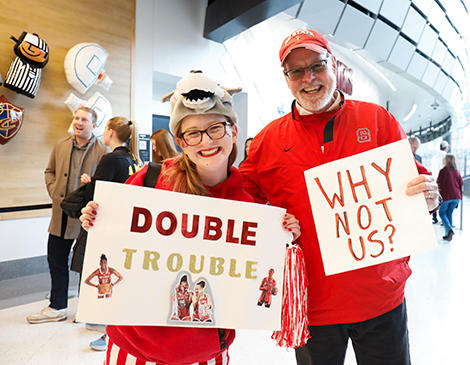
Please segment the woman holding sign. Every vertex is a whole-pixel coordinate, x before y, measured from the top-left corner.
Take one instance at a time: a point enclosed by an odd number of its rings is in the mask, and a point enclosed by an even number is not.
[[[233,108],[233,101],[231,94],[241,91],[241,89],[224,90],[214,81],[200,72],[192,72],[177,83],[177,90],[163,97],[162,101],[171,100],[170,130],[183,151],[182,155],[164,162],[155,188],[159,189],[247,202],[254,201],[243,189],[243,177],[236,168],[232,166],[237,154],[236,144],[238,132],[237,124],[237,116]],[[107,326],[109,340],[105,365],[120,365],[133,361],[138,363],[147,361],[159,364],[193,364],[209,362],[220,364],[228,364],[228,348],[235,338],[235,331],[231,329],[203,328],[187,328],[152,326]],[[90,202],[82,211],[82,226],[87,230],[93,226],[98,206],[97,202]],[[295,240],[300,234],[300,226],[294,216],[286,213],[283,223],[284,229],[292,232]],[[127,184],[143,186],[147,167],[143,169],[129,178]],[[181,351],[181,344],[191,344],[191,351]]]

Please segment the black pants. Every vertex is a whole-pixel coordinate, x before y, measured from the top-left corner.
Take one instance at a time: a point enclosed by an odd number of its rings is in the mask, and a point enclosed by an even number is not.
[[[51,286],[50,307],[54,309],[63,309],[67,307],[69,280],[69,272],[68,261],[70,252],[74,239],[66,239],[64,238],[67,221],[67,216],[63,213],[61,235],[60,237],[50,234],[48,239],[47,258],[49,266],[51,278]]]
[[[297,365],[342,365],[344,363],[349,337],[353,345],[358,365],[411,365],[409,347],[406,305],[405,300],[401,305],[391,311],[380,316],[363,322],[348,324],[321,326],[313,326],[309,327],[311,337],[305,346],[296,349]]]

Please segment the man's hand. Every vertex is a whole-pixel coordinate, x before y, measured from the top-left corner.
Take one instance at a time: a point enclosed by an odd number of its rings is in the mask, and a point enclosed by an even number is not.
[[[411,196],[416,194],[423,193],[428,207],[428,210],[431,211],[435,210],[439,205],[439,193],[437,184],[432,176],[423,174],[413,179],[407,184],[406,195]]]

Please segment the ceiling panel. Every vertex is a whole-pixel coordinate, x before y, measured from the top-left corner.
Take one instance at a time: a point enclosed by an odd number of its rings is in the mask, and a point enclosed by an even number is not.
[[[338,25],[338,27],[334,35],[347,42],[359,47],[359,48],[363,48],[373,26],[374,20],[370,17],[356,9],[348,6],[345,11]]]
[[[369,10],[375,14],[378,14],[379,9],[382,3],[382,0],[355,0],[355,2],[359,4],[365,8]]]
[[[305,22],[311,26],[311,28],[318,30],[325,34],[333,34],[337,26],[337,24],[346,5],[338,0],[321,1],[317,0],[305,0],[302,6],[298,19]],[[298,7],[293,7],[286,12],[293,17],[295,17]]]
[[[383,60],[387,60],[394,45],[399,33],[395,30],[386,24],[379,20],[376,20],[365,47],[363,48],[368,51],[369,51]]]
[[[440,68],[431,62],[429,62],[427,67],[422,78],[422,81],[428,85],[428,86],[433,87],[440,72]]]
[[[441,27],[445,19],[445,14],[440,7],[435,3],[432,7],[429,16],[428,15],[428,20],[435,28],[439,30]]]
[[[436,82],[434,86],[435,91],[439,93],[440,94],[442,94],[445,86],[448,80],[448,77],[441,71],[440,71],[436,80]]]
[[[412,3],[417,6],[420,10],[426,16],[428,16],[431,10],[434,0],[412,0]]]
[[[433,52],[431,56],[434,61],[436,62],[440,65],[442,65],[443,61],[447,51],[447,48],[439,38],[438,41],[437,41]]]
[[[427,24],[424,29],[423,33],[418,44],[418,49],[427,55],[430,56],[432,55],[434,48],[438,39],[438,34]]]
[[[465,76],[464,71],[460,62],[456,62],[452,71],[451,75],[461,87],[463,87],[465,83]]]
[[[447,51],[444,60],[442,67],[448,74],[451,74],[453,67],[455,63],[455,59],[452,55],[452,54]]]
[[[426,24],[426,20],[414,9],[410,8],[403,25],[402,32],[405,34],[417,43],[418,43],[421,36],[424,28]]]
[[[406,72],[413,76],[420,81],[423,76],[424,72],[429,62],[429,61],[418,53],[415,52],[407,69],[406,68]]]
[[[450,79],[449,80],[444,88],[442,95],[445,99],[450,100],[451,100],[452,96],[452,94],[456,91],[457,87],[455,83]]]
[[[440,30],[440,36],[447,45],[452,52],[457,53],[458,43],[459,36],[458,35],[447,19],[443,22],[443,23]]]
[[[468,23],[469,21],[467,12],[462,4],[460,0],[447,0],[444,4],[446,11],[447,15],[459,32],[464,34],[468,32]],[[470,10],[469,4],[468,0],[464,0],[468,10]]]
[[[380,14],[390,21],[396,25],[401,28],[411,2],[408,0],[384,0],[382,6],[380,10]]]
[[[405,39],[403,37],[399,36],[395,45],[389,57],[388,61],[396,66],[402,70],[406,70],[409,63],[415,51],[416,47],[411,43]]]

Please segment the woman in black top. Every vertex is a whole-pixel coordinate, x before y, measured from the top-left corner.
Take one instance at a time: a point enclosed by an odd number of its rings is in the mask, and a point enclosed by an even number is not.
[[[98,165],[93,178],[86,174],[81,175],[81,182],[86,185],[83,195],[84,199],[83,207],[93,199],[95,184],[96,180],[108,181],[120,183],[124,183],[130,175],[140,170],[141,164],[138,153],[138,135],[136,123],[123,117],[114,117],[107,122],[103,135],[104,143],[111,148],[112,152],[103,156]],[[71,270],[75,271],[81,274],[87,236],[86,231],[81,230],[73,249],[73,254],[71,266]],[[65,213],[70,216],[75,218],[79,216],[81,208],[68,203],[70,197],[66,197],[62,203],[61,206]],[[129,147],[125,146],[129,140]]]
[[[130,175],[140,170],[142,164],[138,152],[138,136],[136,122],[130,121],[123,117],[114,117],[107,122],[103,135],[104,144],[110,147],[112,152],[107,154],[102,157],[96,169],[94,176],[90,177],[87,173],[81,176],[81,182],[86,185],[83,195],[85,204],[77,212],[77,205],[67,204],[68,196],[64,200],[61,206],[67,215],[75,217],[86,204],[93,199],[96,180],[108,181],[120,183],[124,183]],[[84,256],[87,238],[87,233],[82,227],[73,249],[73,255],[70,269],[81,274],[83,266]],[[93,349],[100,350],[106,350],[105,334],[100,339],[91,342],[90,345]],[[129,141],[129,147],[125,146]]]

